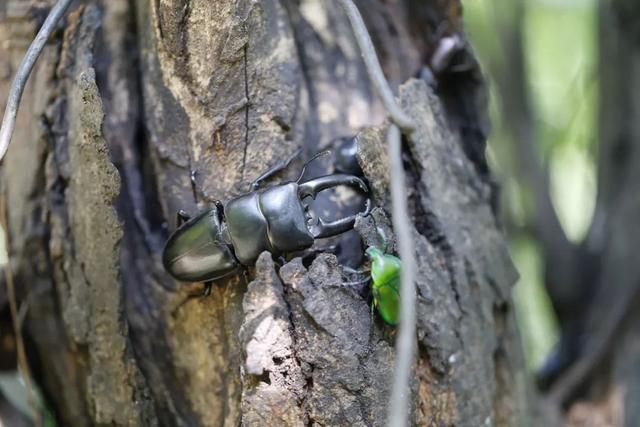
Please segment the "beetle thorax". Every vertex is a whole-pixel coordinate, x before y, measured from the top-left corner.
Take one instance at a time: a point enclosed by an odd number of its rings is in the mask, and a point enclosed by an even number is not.
[[[298,184],[293,182],[262,189],[240,196],[228,202],[225,208],[225,214],[228,231],[237,259],[244,265],[251,265],[264,250],[276,255],[288,252],[294,252],[308,248],[313,245],[314,238],[307,226],[305,214],[298,192]]]

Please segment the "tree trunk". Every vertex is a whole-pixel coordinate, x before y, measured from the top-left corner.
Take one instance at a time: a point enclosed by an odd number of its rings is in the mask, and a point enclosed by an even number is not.
[[[24,327],[32,369],[61,425],[332,425],[384,425],[393,367],[395,330],[371,314],[367,290],[345,283],[338,260],[332,253],[318,255],[309,266],[298,257],[279,268],[268,254],[262,254],[246,285],[239,276],[217,282],[210,297],[191,298],[203,285],[173,282],[158,260],[178,208],[194,213],[213,202],[241,194],[260,173],[302,147],[305,158],[325,148],[336,137],[359,133],[359,158],[379,209],[358,223],[358,234],[368,244],[377,242],[376,227],[390,227],[384,111],[373,92],[348,22],[337,3],[326,1],[146,1],[106,0],[77,5],[41,57],[25,94],[13,144],[2,166],[2,199],[7,212],[11,267],[19,286],[19,301],[28,310]],[[527,425],[527,385],[510,295],[516,277],[494,215],[492,186],[484,163],[485,89],[476,67],[469,71],[439,75],[437,93],[422,80],[408,80],[398,91],[403,106],[419,127],[405,142],[405,159],[418,267],[418,349],[412,382],[411,419],[415,425]],[[427,63],[441,34],[462,31],[459,3],[453,0],[435,2],[362,0],[358,3],[389,78],[396,88]],[[0,58],[3,97],[20,58],[44,15],[43,2],[11,0],[0,6],[0,38],[10,40]],[[340,262],[358,264],[363,250],[353,236],[339,241]],[[297,161],[285,177],[294,178],[302,162]],[[468,49],[461,53],[469,63],[474,59]],[[338,196],[320,201],[328,207]]]

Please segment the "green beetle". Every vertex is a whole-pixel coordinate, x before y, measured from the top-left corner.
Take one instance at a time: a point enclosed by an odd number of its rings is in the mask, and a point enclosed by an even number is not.
[[[371,261],[371,272],[372,284],[373,304],[385,322],[390,325],[394,326],[398,324],[399,318],[400,295],[399,294],[400,282],[401,260],[393,255],[385,254],[381,249],[374,247],[369,247],[366,252]]]

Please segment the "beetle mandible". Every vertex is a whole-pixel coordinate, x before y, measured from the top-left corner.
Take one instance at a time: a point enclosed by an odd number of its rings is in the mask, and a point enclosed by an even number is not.
[[[323,176],[300,183],[308,164],[325,152],[318,154],[305,164],[299,180],[263,187],[261,183],[289,165],[295,155],[265,172],[252,183],[249,192],[232,199],[225,204],[216,201],[213,207],[192,218],[182,211],[178,212],[178,228],[168,239],[163,252],[163,263],[167,272],[176,279],[185,282],[206,282],[205,294],[210,293],[212,281],[233,274],[243,267],[252,266],[263,251],[268,251],[277,256],[310,248],[316,239],[334,236],[353,228],[357,214],[327,223],[319,216],[315,221],[309,211],[310,203],[321,191],[342,185],[351,186],[368,195],[368,188],[362,179],[353,175],[337,173]],[[368,200],[364,214],[370,210],[370,200]]]

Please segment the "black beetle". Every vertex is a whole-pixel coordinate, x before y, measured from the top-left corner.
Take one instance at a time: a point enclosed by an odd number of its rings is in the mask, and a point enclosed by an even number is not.
[[[357,136],[350,136],[348,137],[344,137],[337,139],[334,143],[337,147],[335,151],[334,168],[335,172],[345,173],[361,177],[364,175],[360,165],[357,160],[358,140]]]
[[[205,295],[210,291],[212,281],[234,273],[242,267],[253,265],[261,253],[266,250],[277,256],[310,248],[316,239],[333,236],[352,229],[356,219],[355,215],[328,223],[319,218],[314,222],[307,201],[313,200],[323,190],[342,185],[352,186],[368,194],[367,186],[362,179],[353,175],[338,173],[319,177],[306,182],[300,183],[306,169],[306,163],[298,180],[261,188],[260,183],[286,167],[294,156],[264,173],[252,183],[250,191],[229,201],[224,205],[218,202],[210,209],[191,219],[182,210],[178,214],[178,228],[169,238],[163,251],[163,263],[167,272],[176,279],[185,282],[206,282]],[[369,210],[371,201],[367,201],[365,215]]]

